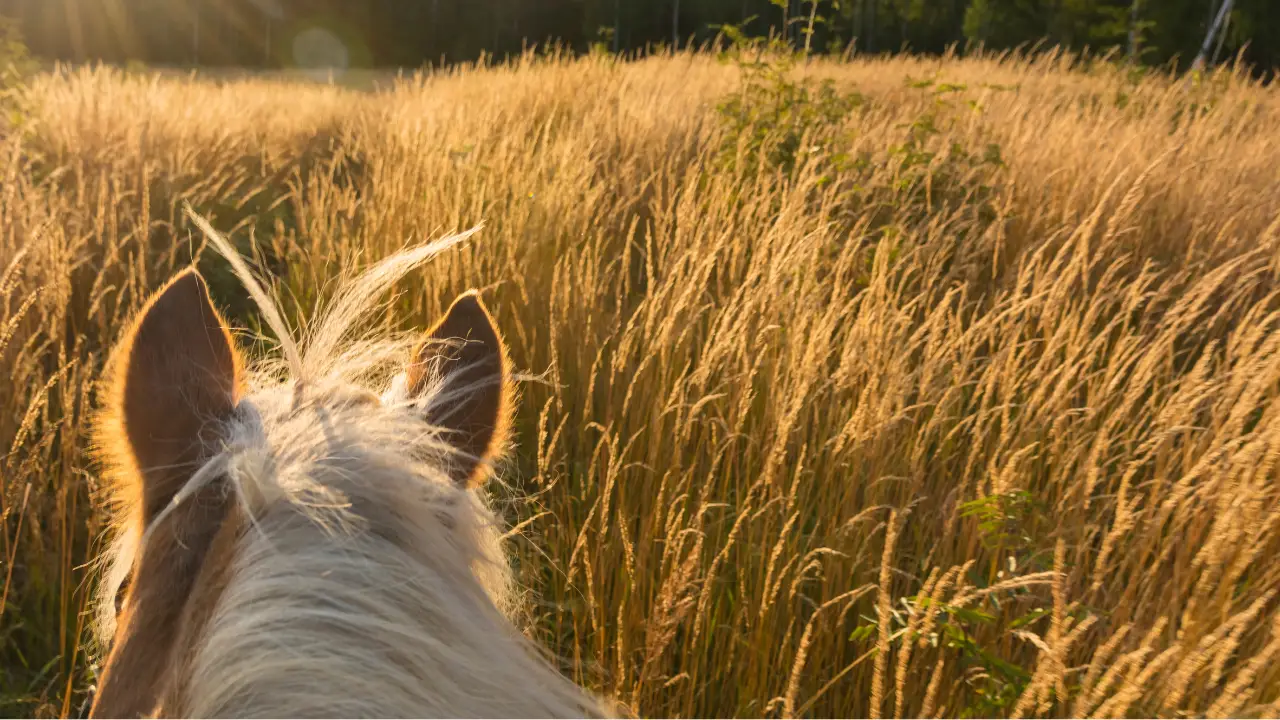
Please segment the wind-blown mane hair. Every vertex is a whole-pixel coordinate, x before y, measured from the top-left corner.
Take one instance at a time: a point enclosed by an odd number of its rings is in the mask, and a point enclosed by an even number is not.
[[[387,288],[436,254],[465,239],[469,232],[402,252],[345,281],[302,342],[294,340],[275,303],[231,246],[193,213],[193,217],[232,266],[281,343],[284,358],[246,368],[198,273],[186,271],[156,294],[129,329],[113,357],[97,440],[99,456],[114,497],[115,534],[100,589],[98,624],[103,646],[110,649],[92,709],[93,716],[173,715],[210,717],[377,716],[561,717],[604,714],[604,705],[558,673],[508,620],[512,585],[497,520],[474,488],[503,450],[513,394],[508,362],[490,317],[475,292],[462,295],[424,341],[373,331],[364,323]]]

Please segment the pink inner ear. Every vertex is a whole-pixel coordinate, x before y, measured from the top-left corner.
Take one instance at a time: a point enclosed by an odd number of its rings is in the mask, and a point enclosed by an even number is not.
[[[144,311],[129,341],[126,362],[119,383],[119,415],[140,477],[145,518],[150,518],[167,504],[205,454],[207,447],[218,440],[219,425],[235,410],[240,379],[240,364],[229,331],[210,301],[203,279],[191,269],[176,277],[152,299]]]
[[[427,411],[427,421],[450,432],[446,438],[462,453],[454,458],[449,474],[458,485],[468,485],[476,479],[482,461],[488,460],[505,440],[508,400],[506,361],[502,343],[490,316],[474,291],[458,297],[440,322],[429,333],[406,372],[407,390],[413,396],[432,390],[432,400]],[[439,387],[430,388],[432,378],[439,378]]]

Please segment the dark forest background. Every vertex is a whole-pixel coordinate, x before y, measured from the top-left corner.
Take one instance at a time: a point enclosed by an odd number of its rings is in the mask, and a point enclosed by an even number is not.
[[[713,39],[719,24],[743,25],[750,35],[784,32],[802,46],[812,18],[811,48],[818,51],[845,50],[852,40],[858,52],[942,52],[950,46],[981,42],[988,48],[1010,48],[1039,41],[1101,52],[1113,48],[1154,65],[1173,63],[1185,68],[1195,56],[1223,0],[409,0],[0,0],[0,15],[15,19],[34,55],[49,60],[126,62],[131,60],[160,65],[229,65],[255,67],[286,67],[296,64],[290,41],[309,28],[322,27],[343,40],[353,66],[384,67],[473,60],[484,53],[499,57],[554,40],[580,51],[600,42],[608,49],[625,52],[647,49],[659,43],[683,47]],[[1244,59],[1261,71],[1280,67],[1280,0],[1237,0],[1213,49],[1221,61],[1243,51]]]

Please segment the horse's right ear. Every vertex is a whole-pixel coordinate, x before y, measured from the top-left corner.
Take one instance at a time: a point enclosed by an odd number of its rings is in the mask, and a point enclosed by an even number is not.
[[[471,291],[458,297],[443,317],[429,333],[406,369],[405,379],[408,396],[426,399],[425,415],[428,422],[446,432],[446,438],[459,452],[449,462],[448,473],[455,484],[466,488],[480,480],[485,465],[501,452],[506,442],[513,392],[504,345],[492,319],[477,292]]]
[[[228,329],[211,302],[204,280],[193,268],[178,275],[150,299],[117,348],[107,394],[104,422],[100,441],[120,499],[131,508],[140,509],[144,527],[170,502],[206,454],[209,445],[217,441],[216,431],[235,409],[240,389],[242,366]]]

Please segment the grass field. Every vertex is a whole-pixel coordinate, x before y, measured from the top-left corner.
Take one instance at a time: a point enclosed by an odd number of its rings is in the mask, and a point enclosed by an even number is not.
[[[39,77],[14,98],[0,158],[0,715],[74,714],[94,677],[86,614],[102,497],[85,446],[103,355],[150,291],[194,258],[239,326],[258,329],[247,299],[180,211],[187,200],[273,276],[297,325],[342,266],[363,266],[404,245],[485,223],[469,245],[431,262],[376,323],[424,328],[461,289],[481,287],[526,378],[517,420],[518,450],[494,493],[517,532],[509,545],[529,594],[527,626],[579,681],[648,716],[1280,715],[1280,165],[1280,95],[1227,70],[1191,82],[1063,56],[749,64],[688,53],[623,64],[607,57],[546,57],[407,80],[379,94],[256,79],[219,83],[88,70]]]

